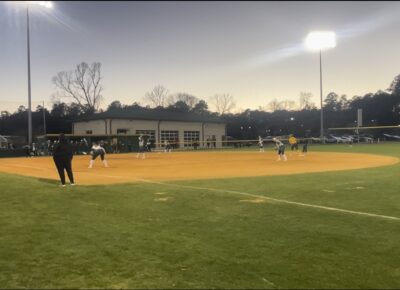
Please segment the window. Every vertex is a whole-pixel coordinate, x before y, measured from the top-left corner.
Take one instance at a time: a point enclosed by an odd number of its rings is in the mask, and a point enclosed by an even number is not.
[[[155,132],[157,131],[153,130],[136,130],[136,134],[141,134],[145,136],[149,136],[149,140],[151,143],[155,143],[156,139],[155,138]]]
[[[117,134],[127,134],[129,131],[129,129],[117,129]]]
[[[87,130],[86,133],[88,135],[92,134],[92,130]]]
[[[200,137],[199,139],[200,133],[200,131],[184,131],[184,147],[189,147],[193,146],[194,141],[195,142],[199,143]]]
[[[175,148],[179,147],[179,132],[177,131],[161,131],[161,142],[163,147],[165,145],[163,144],[165,140],[168,140],[171,145]]]

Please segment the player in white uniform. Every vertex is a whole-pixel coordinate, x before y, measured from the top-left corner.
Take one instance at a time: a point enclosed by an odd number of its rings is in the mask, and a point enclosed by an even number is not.
[[[262,138],[261,137],[260,135],[258,138],[259,148],[259,152],[264,152],[264,143]]]
[[[287,161],[287,158],[285,154],[285,146],[279,139],[275,138],[273,138],[273,140],[275,143],[276,147],[278,151],[278,161],[279,161],[283,158],[284,161]]]
[[[103,163],[104,167],[108,167],[108,163],[105,157],[106,152],[105,149],[95,142],[94,141],[91,150],[92,158],[90,161],[89,168],[92,168],[94,163],[94,160],[99,156],[100,156]]]
[[[144,147],[145,143],[144,139],[142,135],[140,135],[138,140],[139,144],[139,150],[136,156],[136,158],[139,158],[141,154],[143,160],[144,158],[145,160],[145,149]]]
[[[168,152],[170,153],[171,151],[171,146],[168,140],[165,140],[164,143],[164,151],[165,153]]]

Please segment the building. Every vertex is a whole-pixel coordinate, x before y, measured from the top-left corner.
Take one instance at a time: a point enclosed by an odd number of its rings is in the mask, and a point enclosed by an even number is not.
[[[212,146],[221,147],[226,135],[226,123],[217,117],[196,115],[192,113],[185,113],[179,112],[147,110],[139,111],[112,111],[96,114],[92,116],[81,118],[73,122],[72,132],[76,135],[124,135],[141,134],[148,135],[150,139],[157,147],[161,147],[165,140],[175,144],[176,147],[191,147],[196,143],[201,147],[206,147],[208,142]],[[214,141],[207,142],[207,139]]]

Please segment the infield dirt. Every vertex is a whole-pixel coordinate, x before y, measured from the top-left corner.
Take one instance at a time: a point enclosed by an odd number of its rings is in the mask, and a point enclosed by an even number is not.
[[[109,164],[109,168],[104,168],[99,157],[96,161],[93,168],[89,169],[88,167],[91,156],[73,156],[73,170],[76,183],[82,185],[129,183],[145,180],[157,181],[206,179],[295,174],[356,169],[375,167],[395,164],[400,160],[394,157],[365,154],[313,152],[301,157],[298,153],[288,152],[288,161],[277,161],[277,155],[273,152],[201,152],[147,153],[145,159],[135,159],[136,153],[124,154],[112,154],[106,155]],[[21,157],[19,158],[5,158],[0,160],[0,172],[57,180],[59,179],[52,157]]]

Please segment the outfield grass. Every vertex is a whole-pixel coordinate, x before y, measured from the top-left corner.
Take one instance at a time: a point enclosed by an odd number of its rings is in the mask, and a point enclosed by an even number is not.
[[[166,184],[150,184],[142,183],[105,186],[82,186],[59,188],[57,182],[0,174],[0,288],[248,288],[393,288],[400,289],[400,221],[377,217],[328,210],[278,202],[267,199],[245,196],[246,193],[296,202],[400,218],[400,192],[399,188],[400,164],[392,166],[359,170],[298,175],[211,180],[183,181]],[[309,146],[310,151],[324,151],[357,152],[390,155],[400,157],[400,144]],[[258,203],[247,202],[243,200],[263,201]],[[199,188],[220,189],[220,191]]]

